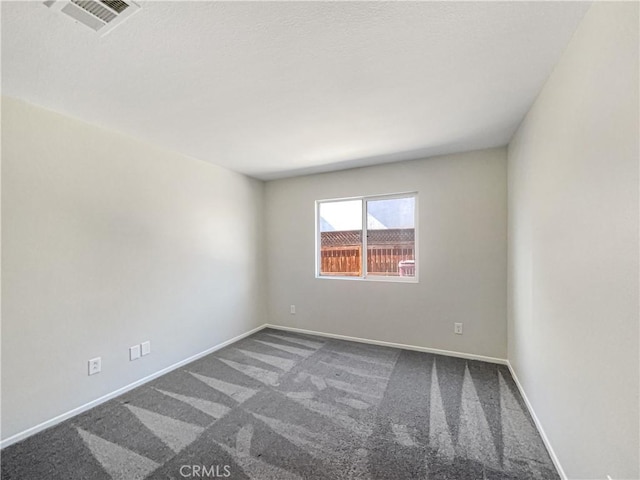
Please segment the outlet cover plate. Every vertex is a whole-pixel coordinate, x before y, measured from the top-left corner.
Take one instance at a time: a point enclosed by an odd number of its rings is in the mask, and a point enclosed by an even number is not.
[[[138,360],[141,356],[141,350],[140,345],[136,345],[131,347],[130,348],[129,350],[130,354],[130,361]]]
[[[101,357],[97,357],[88,361],[88,375],[94,375],[101,372]]]
[[[141,355],[144,356],[149,354],[150,352],[151,354],[151,345],[150,341],[146,341],[146,342],[141,343]]]

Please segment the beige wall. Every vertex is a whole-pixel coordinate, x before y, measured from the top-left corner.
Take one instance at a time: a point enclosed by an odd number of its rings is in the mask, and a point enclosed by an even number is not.
[[[509,358],[569,479],[605,478],[608,473],[614,479],[640,479],[638,429],[639,425],[638,236],[638,156],[639,150],[638,3],[596,3],[589,10],[548,82],[509,146]]]
[[[263,183],[209,164],[161,150],[136,140],[5,97],[2,106],[2,432],[4,439],[146,376],[264,323],[261,269]],[[128,361],[128,347],[147,340],[152,341],[152,354],[136,361]],[[87,359],[102,356],[102,374],[87,376]]]
[[[269,316],[270,323],[324,332],[502,358],[506,356],[506,151],[502,148],[295,178],[273,181],[266,184],[267,273]],[[419,195],[419,283],[415,284],[315,278],[315,201],[321,199],[402,192],[417,191]],[[453,334],[453,322],[464,322],[464,336]],[[290,304],[297,306],[297,315],[289,315]]]

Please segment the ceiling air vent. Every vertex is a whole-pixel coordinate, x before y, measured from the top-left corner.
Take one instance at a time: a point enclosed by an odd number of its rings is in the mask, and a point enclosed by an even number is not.
[[[132,1],[126,0],[48,0],[43,3],[54,10],[58,10],[73,18],[77,22],[84,24],[93,30],[103,35],[112,30],[140,9],[139,5]]]

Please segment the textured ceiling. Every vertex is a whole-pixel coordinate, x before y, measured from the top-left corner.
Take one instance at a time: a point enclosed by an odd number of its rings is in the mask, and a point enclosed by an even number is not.
[[[2,2],[2,93],[106,127],[117,130],[188,155],[263,179],[414,158],[506,144],[552,70],[589,4],[578,2],[381,2],[140,2],[142,10],[104,37],[37,2]]]

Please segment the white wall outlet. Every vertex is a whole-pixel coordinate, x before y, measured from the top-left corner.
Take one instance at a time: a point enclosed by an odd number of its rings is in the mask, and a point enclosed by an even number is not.
[[[136,345],[129,348],[130,356],[130,361],[136,360],[140,358],[141,356],[141,349],[140,345]]]
[[[88,362],[88,375],[93,375],[99,373],[101,370],[101,357],[96,357],[98,358],[90,359]]]
[[[149,354],[150,352],[151,354],[151,345],[150,341],[146,341],[146,342],[141,343],[141,355],[144,356]]]
[[[290,305],[290,314],[296,314],[296,309],[295,305]]]
[[[463,333],[463,324],[461,323],[454,323],[454,333],[460,335],[464,334]]]

